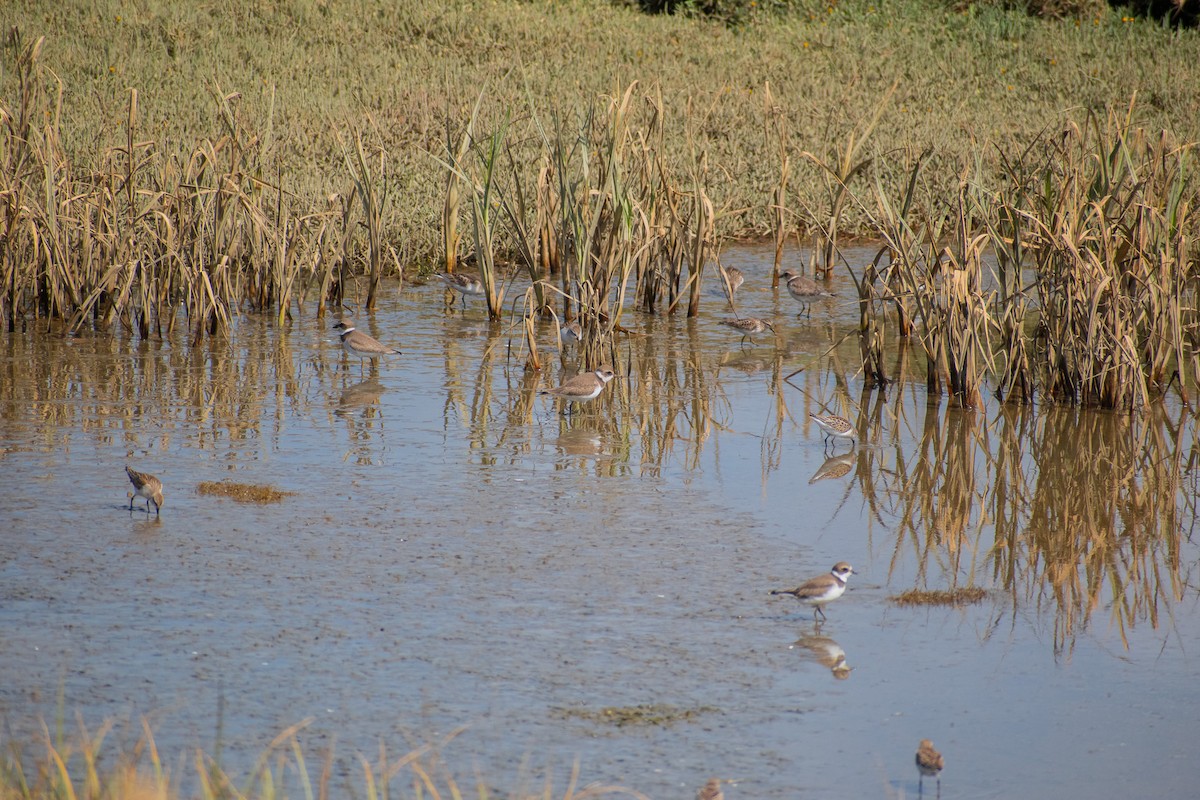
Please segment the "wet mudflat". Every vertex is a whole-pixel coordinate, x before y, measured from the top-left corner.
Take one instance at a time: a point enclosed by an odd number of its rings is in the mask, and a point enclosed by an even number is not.
[[[778,333],[741,343],[715,284],[699,320],[629,315],[626,325],[641,335],[618,339],[618,378],[598,400],[569,416],[536,392],[575,372],[572,345],[556,357],[553,328],[543,330],[544,374],[526,373],[518,335],[489,326],[478,303],[447,308],[438,282],[396,290],[358,327],[404,352],[374,366],[346,360],[330,328],[336,319],[304,314],[285,325],[242,316],[230,341],[203,345],[33,331],[0,338],[0,707],[6,740],[37,742],[40,720],[116,721],[113,749],[136,742],[145,715],[166,761],[185,773],[198,747],[242,777],[280,730],[311,717],[299,740],[313,765],[336,739],[336,787],[361,791],[360,752],[374,759],[382,741],[392,756],[463,729],[441,754],[461,785],[482,781],[505,793],[550,771],[560,795],[576,760],[583,780],[625,785],[654,798],[690,798],[710,775],[725,779],[727,798],[916,796],[916,743],[929,737],[946,757],[942,797],[1184,796],[1194,790],[1200,623],[1196,582],[1196,420],[1173,400],[1138,417],[1038,407],[962,412],[928,404],[915,354],[895,362],[903,382],[863,399],[848,287],[800,320],[786,291],[770,291],[768,251],[748,247],[724,257],[747,274],[738,311],[778,320]],[[767,592],[825,572],[844,559],[857,571],[819,628],[810,609]],[[162,477],[167,499],[160,516],[128,510],[126,464]],[[908,589],[986,588],[980,604],[901,607],[889,599]],[[198,493],[201,481],[264,483],[293,494],[259,505]],[[867,438],[827,449],[808,412],[845,414]]]

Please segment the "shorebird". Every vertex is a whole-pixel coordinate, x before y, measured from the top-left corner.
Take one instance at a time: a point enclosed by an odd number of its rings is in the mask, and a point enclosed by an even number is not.
[[[724,795],[718,778],[710,778],[702,788],[698,792],[696,796],[696,800],[724,800]]]
[[[854,573],[851,565],[846,562],[837,562],[829,573],[809,579],[796,588],[787,590],[771,590],[770,595],[791,594],[802,602],[814,607],[814,621],[819,615],[822,620],[826,617],[821,606],[841,597],[845,591],[847,578]]]
[[[557,387],[540,391],[539,394],[553,396],[568,401],[568,409],[570,402],[585,402],[596,398],[601,392],[606,384],[614,378],[615,374],[612,368],[606,365],[591,372],[581,373],[573,377]]]
[[[343,319],[334,326],[334,330],[340,330],[340,341],[345,352],[349,355],[360,359],[360,375],[364,359],[375,359],[382,355],[393,354],[401,354],[399,350],[388,347],[372,337],[356,329],[352,321],[348,319]]]
[[[931,741],[927,739],[922,739],[915,756],[915,762],[919,771],[919,794],[923,793],[923,778],[927,776],[937,777],[937,793],[940,798],[940,772],[944,767],[944,758],[933,746]]]
[[[134,492],[130,497],[130,511],[133,512],[133,505],[135,497],[140,497],[146,499],[146,512],[149,512],[150,502],[154,503],[157,516],[164,501],[162,482],[156,477],[149,474],[136,471],[126,465],[125,469],[129,479],[134,488]]]
[[[821,415],[809,413],[809,417],[825,434],[825,442],[827,446],[831,439],[844,438],[850,438],[852,443],[856,443],[856,431],[850,421],[844,417],[836,415]]]
[[[464,308],[467,296],[481,296],[485,292],[482,282],[479,278],[463,273],[442,273],[437,276],[451,289],[460,294]]]
[[[719,267],[723,278],[723,284],[728,284],[724,287],[731,304],[737,290],[744,282],[744,275],[738,268],[734,267],[727,268]]]
[[[752,317],[736,318],[733,317],[720,320],[720,324],[733,328],[743,334],[742,340],[749,338],[753,345],[753,334],[762,333],[767,330],[774,332],[776,331],[771,323],[756,317]]]
[[[582,338],[582,329],[580,321],[576,320],[568,323],[564,323],[560,325],[560,336],[563,342],[574,341],[580,341]]]
[[[789,270],[780,274],[786,283],[787,290],[792,297],[803,306],[804,310],[796,316],[806,315],[811,319],[811,303],[819,299],[836,297],[836,294],[830,292],[810,278],[794,273]]]

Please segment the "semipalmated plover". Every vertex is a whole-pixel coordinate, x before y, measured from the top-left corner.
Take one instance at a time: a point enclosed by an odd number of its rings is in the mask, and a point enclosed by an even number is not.
[[[601,392],[606,384],[614,378],[615,374],[612,368],[606,365],[591,372],[581,373],[571,378],[558,387],[542,390],[538,394],[557,397],[570,402],[585,402],[596,398]]]
[[[802,305],[804,310],[796,316],[806,315],[811,319],[811,303],[816,300],[824,298],[833,298],[837,295],[830,292],[810,278],[789,271],[782,272],[780,277],[784,279],[789,294]]]
[[[379,341],[355,328],[353,322],[347,319],[342,319],[333,328],[340,331],[340,338],[343,349],[351,356],[364,360],[369,358],[374,359],[387,354],[401,354],[401,351],[384,345]],[[360,370],[361,372],[362,361],[360,361]]]
[[[936,776],[938,796],[940,797],[940,772],[944,767],[944,758],[933,746],[931,740],[925,739],[920,742],[915,758],[915,762],[919,771],[919,795],[923,791],[923,778],[927,776]]]
[[[148,515],[151,501],[154,503],[157,516],[164,501],[162,490],[163,486],[158,478],[149,474],[136,471],[126,465],[125,469],[129,479],[134,488],[134,492],[130,497],[130,509],[132,513],[135,496],[146,499],[146,511]]]
[[[845,591],[847,578],[854,572],[850,564],[846,562],[837,562],[829,573],[809,579],[796,588],[788,590],[771,590],[770,595],[789,594],[806,604],[814,607],[814,620],[819,615],[823,620],[825,616],[821,606],[841,597]]]
[[[831,439],[842,438],[849,438],[854,444],[856,440],[856,431],[850,421],[844,417],[836,415],[821,415],[810,413],[809,417],[825,434],[825,443],[828,444]]]

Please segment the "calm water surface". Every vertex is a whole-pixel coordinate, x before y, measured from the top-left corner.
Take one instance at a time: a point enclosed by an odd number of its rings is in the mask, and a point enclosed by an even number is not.
[[[201,345],[37,331],[0,336],[0,707],[6,739],[33,743],[61,709],[93,728],[112,718],[111,749],[134,744],[147,717],[166,760],[188,773],[193,747],[215,752],[240,783],[278,732],[311,717],[299,738],[312,766],[335,739],[338,791],[362,791],[357,754],[398,753],[459,731],[441,755],[462,784],[483,778],[505,792],[551,773],[560,796],[576,760],[583,780],[627,785],[655,798],[690,798],[709,776],[725,778],[732,798],[915,797],[918,740],[930,737],[946,757],[942,797],[1183,797],[1195,792],[1200,721],[1196,420],[1173,403],[1134,417],[1037,408],[960,412],[927,403],[919,357],[897,355],[894,372],[904,380],[884,394],[862,394],[850,290],[797,321],[792,299],[769,290],[769,251],[748,246],[724,257],[747,273],[738,310],[779,319],[780,337],[745,342],[716,321],[729,313],[712,281],[698,320],[630,315],[634,337],[618,340],[620,379],[597,402],[569,418],[535,393],[575,371],[571,345],[560,358],[549,326],[542,336],[543,374],[525,372],[519,337],[489,327],[479,303],[447,309],[441,284],[405,284],[358,326],[405,351],[373,368],[346,362],[326,319],[307,311],[285,325],[243,315],[230,339]],[[824,572],[843,559],[858,572],[819,630],[805,607],[767,592]],[[271,484],[296,494],[275,505],[246,505],[197,493],[201,480]],[[963,607],[903,607],[890,599],[909,588],[985,587],[986,601]],[[669,725],[620,727],[593,719],[606,708],[661,703],[693,716]],[[126,463],[162,477],[167,500],[160,517],[128,510]],[[828,453],[806,413],[826,410],[850,416],[868,441]]]

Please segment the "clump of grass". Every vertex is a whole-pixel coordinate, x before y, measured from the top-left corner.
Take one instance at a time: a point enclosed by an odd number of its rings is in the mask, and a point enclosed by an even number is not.
[[[239,784],[210,756],[200,751],[174,771],[164,764],[149,724],[143,719],[139,741],[128,751],[112,752],[102,746],[114,723],[106,721],[96,733],[86,729],[81,720],[77,734],[52,736],[43,723],[43,734],[37,743],[8,742],[0,758],[0,797],[27,800],[90,798],[97,800],[170,800],[191,796],[201,800],[272,800],[290,795],[282,789],[298,781],[296,795],[312,799],[339,796],[332,791],[334,752],[330,746],[315,765],[315,775],[307,760],[300,738],[310,719],[283,730],[259,756],[253,773]],[[376,760],[358,753],[358,775],[354,789],[344,787],[349,795],[373,798],[392,796],[442,798],[463,798],[463,790],[439,753],[462,731],[456,731],[436,744],[426,744],[393,757],[381,743]],[[643,794],[625,787],[595,784],[578,789],[579,767],[575,764],[562,797],[566,800],[621,796],[647,800]],[[479,777],[473,795],[484,800],[494,795]],[[556,796],[548,776],[537,797],[550,800]],[[504,797],[532,796],[520,793],[500,794]]]
[[[221,496],[229,498],[239,502],[264,504],[280,502],[287,497],[297,493],[281,490],[269,485],[244,484],[227,480],[218,482],[206,481],[200,483],[197,490],[200,494]]]
[[[980,603],[988,594],[984,589],[977,587],[957,587],[952,589],[936,590],[911,589],[889,598],[893,602],[899,605],[950,605],[957,606]]]
[[[668,726],[679,722],[690,721],[703,714],[717,711],[716,707],[702,706],[690,708],[655,703],[630,706],[615,706],[598,709],[561,709],[557,712],[564,717],[614,725],[618,727],[635,726]]]

